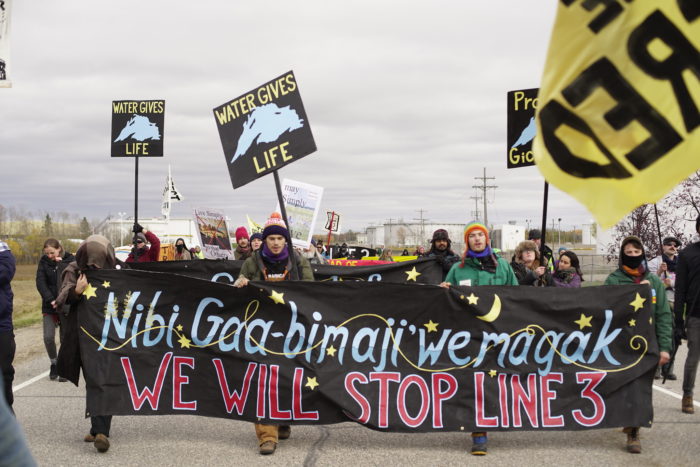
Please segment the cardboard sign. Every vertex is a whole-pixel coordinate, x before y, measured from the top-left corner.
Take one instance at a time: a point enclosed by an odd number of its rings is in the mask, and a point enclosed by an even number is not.
[[[210,209],[194,209],[194,219],[200,235],[200,241],[205,258],[210,259],[233,259],[233,254],[226,219],[222,212]]]
[[[138,101],[132,100],[112,101],[112,118],[111,157],[163,157],[163,145],[165,100]]]
[[[507,169],[530,166],[534,165],[534,159],[532,149],[532,142],[536,134],[535,112],[537,108],[537,98],[538,88],[511,91],[507,93],[507,142],[508,144]]]
[[[223,149],[226,162],[234,189],[242,186],[250,182],[316,151],[316,147],[293,72],[290,71],[218,107],[213,110]]]
[[[308,184],[294,180],[284,179],[281,184],[282,194],[289,223],[288,228],[292,241],[294,247],[308,248],[312,238],[314,228],[318,214],[323,193],[323,188],[315,185]],[[276,212],[279,212],[279,205],[277,205]]]

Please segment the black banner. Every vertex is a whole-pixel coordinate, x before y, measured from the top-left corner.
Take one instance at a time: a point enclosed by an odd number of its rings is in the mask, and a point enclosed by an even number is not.
[[[368,256],[372,257],[377,256],[377,250],[372,248],[360,246],[347,246],[347,255],[342,256],[340,252],[341,247],[333,245],[328,248],[328,254],[331,259],[338,258],[358,259],[358,260]]]
[[[112,116],[111,157],[163,157],[164,135],[164,118],[165,100],[136,101],[129,100],[125,101],[112,101]]]
[[[224,152],[226,162],[234,189],[242,186],[250,182],[316,151],[316,146],[293,72],[290,71],[218,107],[213,110]]]
[[[445,289],[435,286],[355,282],[254,282],[243,288],[170,274],[128,270],[88,272],[89,285],[78,311],[81,354],[88,392],[87,409],[93,415],[193,414],[271,423],[328,424],[353,420],[375,429],[394,431],[479,431],[599,428],[625,426],[650,426],[652,419],[651,386],[659,355],[651,315],[651,298],[648,286],[614,286],[574,289],[492,286]]]
[[[507,168],[517,168],[535,165],[532,150],[532,142],[536,134],[535,114],[537,107],[537,96],[539,88],[512,91],[507,93],[507,141],[508,147]]]
[[[314,276],[317,281],[356,281],[406,283],[439,284],[442,280],[442,267],[432,258],[375,266],[346,266],[312,265]],[[174,261],[135,263],[130,264],[131,269],[139,269],[147,271],[175,273],[206,280],[227,283],[233,283],[240,273],[244,261],[230,260],[199,260],[195,261]]]

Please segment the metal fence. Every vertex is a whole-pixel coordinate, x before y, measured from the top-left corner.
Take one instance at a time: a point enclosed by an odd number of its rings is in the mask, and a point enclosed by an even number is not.
[[[618,268],[617,258],[613,258],[608,262],[608,255],[577,253],[580,265],[585,281],[592,282],[603,282],[609,274]]]

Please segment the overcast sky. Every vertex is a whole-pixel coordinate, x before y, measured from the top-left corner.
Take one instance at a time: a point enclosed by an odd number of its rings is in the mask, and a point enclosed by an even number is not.
[[[212,109],[291,69],[295,74],[318,151],[280,170],[280,176],[322,186],[325,190],[321,209],[341,212],[343,227],[357,229],[392,218],[410,220],[421,215],[434,222],[468,222],[472,218],[475,177],[485,168],[499,188],[489,193],[489,223],[541,221],[543,179],[535,167],[506,170],[506,91],[539,86],[557,2],[550,0],[432,1],[376,1],[230,2],[206,0],[195,2],[128,0],[109,2],[89,0],[13,1],[11,43],[11,89],[0,89],[0,204],[35,211],[69,211],[94,220],[134,210],[134,160],[110,158],[111,101],[126,99],[166,99],[165,157],[140,161],[139,217],[158,216],[168,163],[185,202],[173,205],[172,217],[190,217],[194,207],[221,208],[237,224],[244,223],[246,213],[263,223],[276,204],[273,176],[267,176],[233,191]],[[587,224],[592,216],[577,201],[555,189],[550,190],[549,219],[562,217],[562,226]]]

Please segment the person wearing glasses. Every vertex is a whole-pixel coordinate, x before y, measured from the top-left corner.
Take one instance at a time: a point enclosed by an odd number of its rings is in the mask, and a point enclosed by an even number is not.
[[[159,261],[160,257],[160,240],[153,232],[146,230],[139,224],[135,223],[132,231],[134,232],[133,243],[133,247],[131,252],[127,257],[126,262],[146,262]],[[151,246],[147,246],[149,242]]]
[[[663,254],[648,261],[649,271],[659,277],[663,283],[666,291],[666,296],[672,310],[674,309],[674,292],[676,277],[676,267],[678,259],[678,255],[681,245],[681,241],[674,237],[665,237],[662,242]],[[663,369],[664,374],[666,374],[666,378],[670,380],[678,379],[673,370],[673,363],[669,363]],[[658,367],[655,375],[655,379],[661,379],[662,368]]]

